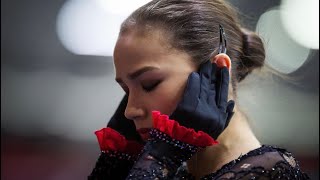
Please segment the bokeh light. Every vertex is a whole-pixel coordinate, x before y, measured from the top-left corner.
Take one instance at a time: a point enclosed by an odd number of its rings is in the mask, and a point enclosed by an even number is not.
[[[297,43],[291,38],[285,30],[280,17],[281,13],[279,9],[272,9],[262,14],[257,24],[256,31],[263,39],[266,47],[266,63],[279,72],[287,74],[292,72],[296,70],[306,61],[310,51],[310,49]]]
[[[131,1],[125,0],[96,0],[101,6],[103,8],[107,11],[107,13],[115,14],[124,15],[128,16],[130,14],[136,9],[150,1],[151,0],[129,0]]]
[[[59,13],[57,17],[57,32],[58,36],[64,47],[70,51],[75,54],[84,55],[108,56],[112,56],[115,43],[118,35],[119,29],[121,23],[125,17],[118,14],[116,15],[108,13],[102,8],[100,4],[95,1],[79,0],[70,0],[65,2]]]
[[[293,39],[298,43],[306,47],[314,49],[319,49],[319,0],[282,0],[281,5],[281,16],[280,16],[284,26],[284,28],[288,33],[292,39]]]

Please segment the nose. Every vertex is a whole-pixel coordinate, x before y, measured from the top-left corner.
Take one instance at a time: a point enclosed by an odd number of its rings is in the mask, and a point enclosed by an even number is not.
[[[127,106],[125,110],[125,114],[124,112],[126,118],[132,120],[136,120],[143,119],[144,114],[143,110],[137,101],[136,98],[133,97],[129,95],[128,100]]]

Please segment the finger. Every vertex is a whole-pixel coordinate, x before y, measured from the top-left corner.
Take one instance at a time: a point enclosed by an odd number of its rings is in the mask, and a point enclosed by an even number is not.
[[[219,69],[216,63],[212,63],[211,74],[210,79],[211,77],[210,82],[210,84],[215,84],[217,80],[217,72]]]
[[[227,113],[232,112],[233,112],[234,106],[235,106],[235,102],[233,100],[229,100],[227,104],[227,107],[226,111]]]
[[[218,80],[217,85],[218,83],[217,96],[217,105],[220,110],[224,112],[226,112],[228,97],[229,78],[229,70],[225,67],[223,67],[218,74]]]
[[[136,128],[134,123],[133,121],[126,118],[124,114],[128,101],[128,95],[125,95],[122,99],[117,108],[114,114],[111,118],[107,124],[107,127],[109,127],[115,130],[116,130],[130,140],[139,140],[141,139],[139,134],[136,132]]]
[[[236,103],[232,100],[231,99],[228,103],[226,111],[227,113],[227,117],[226,121],[225,128],[229,125],[231,119],[234,113],[233,111],[235,104]]]
[[[216,77],[217,73],[216,75],[217,69],[218,68],[216,64],[217,63],[212,63],[212,67],[211,76],[210,85],[208,95],[208,105],[209,103],[210,107],[212,107],[216,106],[216,99],[215,101],[216,97]]]
[[[200,76],[201,85],[200,94],[200,98],[205,99],[207,99],[208,95],[208,93],[210,86],[211,73],[212,67],[211,61],[207,61],[207,62],[203,64],[200,68],[199,74]]]
[[[128,96],[126,95],[125,94],[118,106],[113,115],[107,124],[107,127],[110,127],[118,131],[121,130],[122,130],[122,123],[127,123],[123,120],[126,119],[124,114],[127,104],[128,100]]]
[[[124,114],[128,101],[128,95],[124,95],[124,96],[118,106],[113,116],[113,117],[117,117],[118,119],[121,118],[125,118]]]
[[[192,105],[196,104],[200,95],[200,77],[198,73],[194,72],[192,72],[189,76],[187,82],[186,89],[185,87],[185,92],[183,96],[182,103],[188,105],[186,104]]]

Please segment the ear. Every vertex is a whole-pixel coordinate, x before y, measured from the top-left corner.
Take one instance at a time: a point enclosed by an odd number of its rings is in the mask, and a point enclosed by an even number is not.
[[[229,79],[230,77],[229,82],[230,82],[229,85],[229,99],[234,99],[235,96],[233,90],[231,83],[231,76],[232,78],[231,72],[232,74],[231,69],[231,65],[232,65],[230,57],[226,54],[225,53],[221,53],[211,58],[211,62],[214,63],[216,63],[219,69],[220,68],[227,67],[229,71]]]
[[[221,53],[217,55],[212,58],[211,61],[212,63],[216,63],[219,68],[227,67],[229,70],[230,72],[231,65],[231,61],[230,57],[226,54],[225,53]]]

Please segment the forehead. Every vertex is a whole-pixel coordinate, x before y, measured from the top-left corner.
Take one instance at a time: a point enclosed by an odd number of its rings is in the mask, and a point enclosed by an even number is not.
[[[174,67],[179,64],[181,65],[185,63],[187,64],[191,62],[191,57],[186,53],[178,50],[171,47],[167,39],[168,38],[164,38],[164,33],[158,30],[147,32],[149,33],[138,31],[130,31],[120,35],[117,41],[114,53],[114,61],[116,73],[118,75],[122,72],[130,72],[130,70],[133,70],[143,66],[153,66],[165,68]]]
[[[120,61],[124,59],[128,60],[128,58],[140,59],[146,57],[144,56],[164,55],[168,53],[169,53],[169,44],[165,38],[163,38],[163,33],[160,31],[146,32],[142,31],[132,30],[120,35],[118,39],[115,47],[114,56],[115,61]]]

